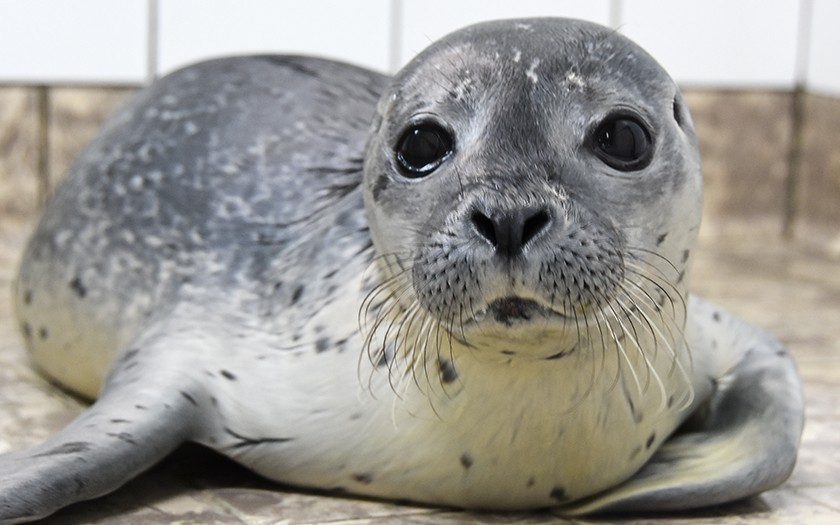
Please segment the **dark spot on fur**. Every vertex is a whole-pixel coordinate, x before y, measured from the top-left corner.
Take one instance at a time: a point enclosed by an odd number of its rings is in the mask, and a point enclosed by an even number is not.
[[[373,476],[368,473],[357,473],[352,476],[354,480],[362,484],[370,484],[373,480]]]
[[[786,350],[782,349],[776,352],[776,356],[781,357],[786,357],[787,355],[787,354]]]
[[[198,404],[196,400],[189,394],[183,391],[180,391],[180,395],[190,402],[192,405],[197,406]]]
[[[337,341],[335,345],[339,353],[344,351],[348,340],[349,339],[345,338],[338,341]]]
[[[128,433],[122,432],[120,433],[107,433],[106,435],[117,439],[131,445],[135,445],[137,444],[132,435]]]
[[[299,301],[303,294],[304,290],[304,286],[300,284],[294,291],[291,298],[291,305],[295,305]]]
[[[376,367],[379,368],[383,368],[388,366],[388,359],[387,352],[382,352],[379,357],[377,362],[376,363]]]
[[[630,459],[632,460],[633,459],[641,452],[642,448],[641,446],[636,446],[631,453]]]
[[[320,77],[320,73],[318,71],[308,67],[293,57],[270,55],[260,56],[254,58],[257,60],[267,62],[277,66],[283,67],[296,72],[302,75],[316,78]]]
[[[645,445],[646,449],[650,449],[655,441],[655,437],[656,437],[655,433],[652,433],[647,440]]]
[[[47,339],[49,335],[48,331],[46,327],[41,327],[38,332],[39,336],[42,340],[46,340]]]
[[[263,445],[269,443],[287,443],[295,440],[294,438],[284,437],[251,437],[240,434],[227,427],[224,427],[224,431],[231,436],[236,439],[237,442],[227,447],[233,449],[239,449]]]
[[[667,232],[661,234],[657,237],[656,246],[660,246],[667,238],[668,234]]]
[[[565,502],[567,498],[566,495],[565,489],[559,486],[554,486],[549,495],[553,499],[559,502]]]
[[[21,326],[21,330],[25,338],[28,340],[32,338],[32,332],[31,327],[28,322],[23,322]]]
[[[667,408],[672,408],[675,400],[673,395],[670,395],[667,401]]]
[[[513,356],[517,354],[517,352],[512,350],[509,350],[505,349],[507,350],[501,350],[501,352],[500,353],[507,356]]]
[[[273,286],[273,291],[276,292],[280,290],[283,286],[285,284],[281,281],[277,281]]]
[[[129,423],[130,421],[123,419],[111,419],[110,422],[116,424],[120,424]]]
[[[445,359],[439,359],[439,368],[441,380],[444,384],[448,384],[454,382],[458,378],[458,374],[456,370],[452,361]]]
[[[76,488],[76,492],[75,490],[76,495],[80,495],[82,492],[85,486],[85,484],[81,477],[77,476],[74,476],[73,480]]]
[[[532,487],[535,485],[535,479],[534,477],[530,477],[527,482],[525,486],[529,488]]]
[[[87,294],[87,290],[79,277],[75,277],[70,283],[70,287],[78,297],[83,299]]]
[[[25,305],[29,305],[32,303],[33,295],[32,291],[30,290],[26,290],[23,295],[23,302]]]
[[[33,456],[35,457],[44,457],[48,456],[72,454],[76,453],[85,452],[91,449],[92,447],[91,443],[85,442],[68,442]]]
[[[460,462],[462,466],[466,469],[468,469],[473,465],[474,461],[471,455],[467,453],[465,453],[460,456]]]
[[[659,291],[658,293],[657,291],[657,297],[656,302],[658,309],[659,310],[663,308],[665,304],[667,296],[663,292]]]
[[[682,263],[686,263],[689,258],[690,254],[690,250],[684,250],[682,255],[682,259],[681,261]]]
[[[356,257],[365,253],[373,249],[373,241],[371,240],[367,240],[367,241],[363,243],[361,247],[353,254],[353,257]]]
[[[230,372],[226,370],[221,370],[220,373],[223,377],[229,380],[234,381],[236,380],[236,376]]]
[[[684,270],[680,272],[676,282],[678,284],[682,283],[684,279],[685,275],[685,270]]]
[[[557,353],[556,353],[545,358],[545,360],[556,360],[564,357],[566,356],[571,352],[566,351],[562,351]]]
[[[390,182],[386,174],[381,174],[376,180],[372,189],[372,195],[375,201],[378,201],[382,191],[386,190]]]
[[[327,337],[322,337],[317,340],[315,344],[316,350],[317,353],[321,353],[328,350],[330,347],[330,339]]]
[[[135,404],[135,409],[140,410],[147,410],[147,407],[143,405],[138,405],[140,404],[136,405]]]
[[[715,322],[720,322],[722,318],[720,312],[717,312],[717,311],[713,313],[712,317]]]

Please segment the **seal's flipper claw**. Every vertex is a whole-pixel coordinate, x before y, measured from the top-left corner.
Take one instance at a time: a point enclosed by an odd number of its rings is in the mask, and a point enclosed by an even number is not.
[[[676,434],[666,441],[645,466],[621,486],[562,509],[570,514],[673,511],[709,506],[739,500],[778,486],[789,476],[794,466],[804,421],[804,398],[794,361],[781,344],[768,334],[719,309],[712,312],[726,339],[722,344],[737,345],[742,359],[715,380],[715,393],[706,405]]]
[[[187,385],[184,376],[159,371],[144,370],[140,363],[132,361],[137,356],[131,350],[125,354],[108,381],[99,400],[61,431],[46,442],[26,450],[0,455],[0,524],[5,525],[40,519],[71,503],[94,498],[113,491],[160,460],[191,437],[198,423],[201,392]]]

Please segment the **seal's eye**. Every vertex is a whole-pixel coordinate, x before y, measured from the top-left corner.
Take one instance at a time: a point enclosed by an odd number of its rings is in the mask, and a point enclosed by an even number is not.
[[[405,176],[415,178],[426,176],[438,168],[445,159],[452,153],[453,141],[449,132],[437,124],[429,122],[415,124],[404,131],[397,144],[396,151],[396,158]]]
[[[637,118],[626,115],[617,115],[607,118],[597,129],[594,136],[594,151],[599,158],[611,167],[623,171],[635,171],[643,168],[649,163],[652,151],[650,134],[645,126]]]

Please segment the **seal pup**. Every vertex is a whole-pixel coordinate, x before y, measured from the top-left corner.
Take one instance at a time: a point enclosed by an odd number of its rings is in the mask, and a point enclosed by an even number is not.
[[[110,119],[55,193],[26,251],[16,287],[17,315],[34,364],[63,387],[98,401],[44,444],[0,457],[0,524],[38,519],[68,504],[111,492],[186,441],[201,442],[274,481],[369,496],[467,508],[516,509],[556,507],[570,514],[605,511],[676,510],[717,504],[758,493],[784,481],[794,465],[803,422],[803,399],[793,359],[772,336],[688,292],[689,267],[700,218],[701,178],[693,125],[677,86],[651,57],[623,36],[592,23],[561,19],[528,19],[484,23],[456,32],[429,47],[392,78],[355,67],[315,58],[262,56],[215,60],[179,70],[141,91]]]

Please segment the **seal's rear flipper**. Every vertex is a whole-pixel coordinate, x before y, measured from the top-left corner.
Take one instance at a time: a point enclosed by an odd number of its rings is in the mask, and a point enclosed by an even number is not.
[[[703,301],[697,308],[713,317],[723,354],[735,348],[742,357],[736,365],[714,380],[715,392],[709,402],[680,431],[663,444],[647,464],[625,483],[616,488],[561,509],[565,513],[577,515],[590,513],[670,511],[704,507],[733,501],[757,494],[781,484],[793,470],[804,421],[804,399],[794,361],[779,342],[764,332]]]
[[[137,358],[141,350],[130,350],[115,365],[98,401],[60,432],[44,443],[29,449],[0,456],[0,525],[36,520],[72,503],[94,498],[113,491],[157,462],[191,437],[199,421],[199,405],[203,400],[202,392],[190,384],[187,375],[161,367],[150,371]]]

